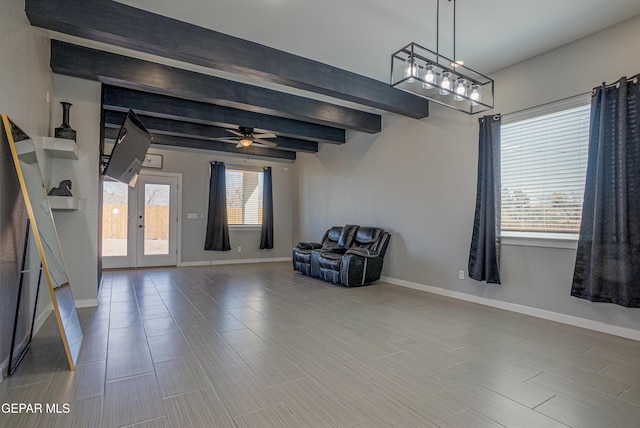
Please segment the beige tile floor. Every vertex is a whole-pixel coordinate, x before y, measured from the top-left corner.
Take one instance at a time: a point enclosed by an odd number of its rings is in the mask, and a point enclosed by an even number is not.
[[[85,336],[76,372],[68,371],[56,327],[51,319],[43,326],[17,373],[0,383],[0,403],[39,403],[70,404],[68,414],[0,414],[0,427],[439,427],[444,428],[555,427],[640,427],[640,342],[620,338],[382,283],[360,288],[343,288],[293,273],[289,263],[266,264],[156,269],[105,272],[100,307],[79,310]]]

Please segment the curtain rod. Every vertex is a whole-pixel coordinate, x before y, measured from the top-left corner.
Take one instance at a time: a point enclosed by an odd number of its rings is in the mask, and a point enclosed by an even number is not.
[[[555,100],[534,106],[525,108],[507,113],[501,115],[503,118],[506,117],[527,111],[532,109],[541,107],[557,103],[575,98],[590,95],[591,91],[587,92],[581,93],[580,94],[574,95],[557,100]]]
[[[637,84],[640,75],[636,75],[634,76],[626,79],[626,83],[633,82]],[[618,81],[603,85],[606,87],[619,86],[620,82],[619,79]],[[593,89],[594,92],[598,87],[594,88]]]
[[[223,161],[210,161],[210,164],[219,163],[224,163],[226,167],[228,167],[232,169],[238,169],[243,170],[241,169],[257,171],[258,170],[263,170],[269,166],[262,166],[244,165],[227,163]]]
[[[571,96],[530,107],[529,107],[500,115],[504,118],[512,115],[520,113],[532,109],[537,108],[556,103],[583,96],[589,95],[593,95],[595,90],[602,86],[599,86],[594,88],[590,91]],[[638,83],[639,78],[640,74],[626,79],[627,82],[631,82]],[[619,80],[605,85],[606,88],[611,87],[619,85]]]

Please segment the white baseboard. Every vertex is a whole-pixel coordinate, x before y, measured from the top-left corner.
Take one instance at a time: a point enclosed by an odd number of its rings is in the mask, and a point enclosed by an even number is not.
[[[535,317],[579,327],[596,331],[640,341],[640,330],[621,327],[587,319],[559,313],[507,302],[481,297],[459,292],[426,285],[397,279],[388,277],[381,277],[380,281],[439,295],[492,307]]]
[[[281,257],[279,258],[253,259],[246,259],[224,260],[199,261],[193,262],[181,262],[177,265],[180,267],[207,266],[214,265],[221,265],[242,264],[261,263],[280,262],[291,261],[291,257]]]
[[[76,309],[77,308],[94,307],[99,306],[99,300],[96,298],[92,299],[75,300]]]

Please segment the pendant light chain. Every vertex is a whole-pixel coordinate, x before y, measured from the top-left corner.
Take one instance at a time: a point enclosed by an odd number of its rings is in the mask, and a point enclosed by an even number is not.
[[[456,48],[456,0],[450,0],[448,1],[453,1],[453,51],[454,69],[455,69],[457,65]]]
[[[437,16],[436,35],[436,52],[439,52],[439,25],[440,5],[440,0],[437,0]]]

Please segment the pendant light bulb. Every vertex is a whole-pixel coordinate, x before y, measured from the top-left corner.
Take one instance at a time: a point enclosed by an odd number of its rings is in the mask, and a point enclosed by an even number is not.
[[[457,101],[462,101],[467,94],[466,80],[464,78],[460,78],[455,81],[455,86],[454,93],[455,91],[454,100]]]
[[[439,94],[442,95],[447,95],[451,93],[451,73],[449,72],[443,72],[442,75],[442,79],[440,83],[440,87]]]
[[[469,97],[472,101],[471,100],[471,105],[477,105],[481,98],[481,96],[479,90],[479,85],[475,84],[472,84],[470,88],[471,92],[469,96]]]
[[[416,77],[418,76],[418,67],[413,56],[408,56],[405,62],[406,63],[405,68],[405,78],[409,78],[408,82],[414,82]]]
[[[433,66],[429,65],[425,67],[424,81],[422,85],[424,89],[432,89],[434,84],[436,80],[436,75],[433,69]]]

